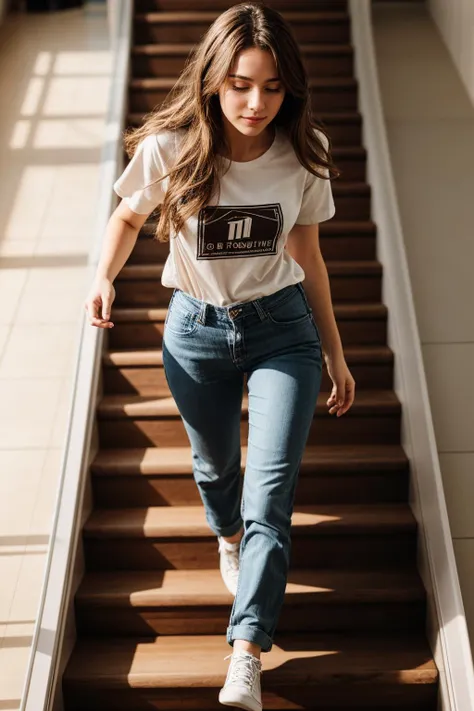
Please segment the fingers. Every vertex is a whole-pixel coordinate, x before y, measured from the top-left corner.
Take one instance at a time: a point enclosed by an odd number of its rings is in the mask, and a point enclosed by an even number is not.
[[[102,309],[102,317],[104,321],[108,321],[110,317],[111,303],[105,300]]]
[[[101,328],[110,328],[114,327],[114,323],[109,320],[110,316],[110,307],[108,307],[108,312],[104,307],[102,312],[103,314],[103,318],[100,317],[98,312],[100,306],[93,301],[85,303],[85,308],[88,315],[90,325]]]
[[[337,413],[337,417],[342,416],[352,405],[355,398],[355,383],[346,382],[345,392],[341,394],[341,390],[334,387],[330,397],[327,402],[329,408],[329,412],[331,415]]]
[[[103,320],[94,318],[94,319],[89,319],[90,325],[95,326],[101,328],[110,328],[114,327],[114,326],[113,322]]]

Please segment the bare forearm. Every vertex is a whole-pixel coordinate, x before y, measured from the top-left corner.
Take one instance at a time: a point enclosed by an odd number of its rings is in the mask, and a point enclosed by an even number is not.
[[[138,236],[138,230],[113,213],[110,218],[106,229],[103,246],[96,273],[96,279],[105,278],[113,282],[123,267],[132,252]]]
[[[343,352],[342,343],[333,310],[328,272],[323,257],[313,257],[310,262],[304,264],[305,278],[303,285],[320,333],[323,351],[327,355],[334,357]]]

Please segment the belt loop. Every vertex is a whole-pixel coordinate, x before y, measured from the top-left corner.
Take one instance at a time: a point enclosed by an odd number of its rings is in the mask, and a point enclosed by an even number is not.
[[[258,314],[261,321],[263,321],[266,317],[266,313],[264,309],[261,304],[261,300],[256,298],[253,302],[255,308]]]
[[[200,311],[198,316],[197,321],[203,325],[207,324],[206,323],[207,307],[207,303],[203,301],[201,305]]]

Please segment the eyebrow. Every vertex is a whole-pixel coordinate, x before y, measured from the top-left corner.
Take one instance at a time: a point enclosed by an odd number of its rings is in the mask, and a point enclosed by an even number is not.
[[[242,75],[236,74],[229,74],[229,77],[236,78],[243,80],[252,82],[253,80],[250,78]],[[276,81],[280,81],[279,76],[275,78],[267,79],[264,83],[274,82]]]

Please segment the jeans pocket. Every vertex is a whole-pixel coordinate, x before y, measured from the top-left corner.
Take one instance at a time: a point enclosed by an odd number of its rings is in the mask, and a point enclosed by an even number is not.
[[[198,312],[187,307],[179,298],[179,293],[176,292],[172,301],[169,306],[164,326],[165,331],[169,331],[176,335],[183,336],[191,335],[197,329],[198,323]]]
[[[271,322],[280,326],[291,326],[308,321],[312,318],[312,314],[299,290],[295,289],[288,298],[286,298],[274,305],[267,306],[267,313],[268,317]]]

